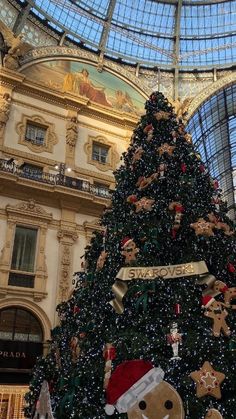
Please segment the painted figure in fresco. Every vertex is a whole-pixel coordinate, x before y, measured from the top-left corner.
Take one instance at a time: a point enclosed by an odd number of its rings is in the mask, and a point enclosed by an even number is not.
[[[97,103],[102,104],[100,105],[111,107],[112,105],[107,99],[104,90],[106,88],[95,86],[89,78],[89,72],[84,67],[81,72],[67,73],[64,78],[63,85],[63,91],[71,91],[79,94],[86,97],[90,100]]]

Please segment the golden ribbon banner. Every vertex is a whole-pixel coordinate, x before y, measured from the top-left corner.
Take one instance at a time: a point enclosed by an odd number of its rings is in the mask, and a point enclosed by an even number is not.
[[[118,314],[122,314],[124,310],[124,306],[122,301],[128,289],[128,284],[127,286],[126,281],[137,280],[137,279],[148,280],[157,278],[166,279],[174,279],[189,276],[198,275],[202,275],[205,281],[208,276],[208,269],[204,261],[200,261],[198,262],[194,262],[183,264],[152,267],[125,267],[121,268],[116,277],[116,280],[112,287],[112,290],[115,295],[115,298],[109,302]]]

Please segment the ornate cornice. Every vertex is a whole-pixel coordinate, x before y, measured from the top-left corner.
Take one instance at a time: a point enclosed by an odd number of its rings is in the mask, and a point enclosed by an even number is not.
[[[236,82],[236,72],[235,72],[219,79],[215,82],[213,83],[207,88],[203,90],[194,98],[189,107],[188,112],[188,117],[187,119],[189,120],[200,106],[200,105],[222,88],[227,86]]]
[[[8,216],[13,214],[17,216],[17,217],[20,215],[24,217],[27,216],[35,218],[41,218],[39,219],[43,221],[50,222],[52,219],[52,213],[47,213],[44,208],[36,204],[35,200],[31,199],[30,200],[26,202],[22,202],[16,205],[10,205],[10,204],[6,206],[6,211]]]

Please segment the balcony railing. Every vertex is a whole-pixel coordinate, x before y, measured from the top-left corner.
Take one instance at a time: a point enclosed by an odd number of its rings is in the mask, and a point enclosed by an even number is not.
[[[11,173],[19,177],[24,178],[51,185],[58,185],[82,191],[100,197],[107,198],[107,199],[111,198],[111,191],[107,188],[100,186],[94,185],[87,181],[80,179],[73,178],[60,173],[56,174],[46,173],[40,171],[30,170],[28,167],[25,171],[23,166],[19,166],[13,162],[8,160],[0,159],[0,172],[4,172]]]

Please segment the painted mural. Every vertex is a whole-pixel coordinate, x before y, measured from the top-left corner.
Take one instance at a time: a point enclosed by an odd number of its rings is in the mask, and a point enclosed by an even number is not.
[[[36,82],[57,90],[74,94],[86,97],[91,101],[101,105],[121,111],[135,114],[139,117],[143,112],[145,98],[127,83],[110,73],[106,71],[99,73],[95,67],[91,65],[67,60],[54,60],[36,64],[24,70],[23,73],[29,78]]]

